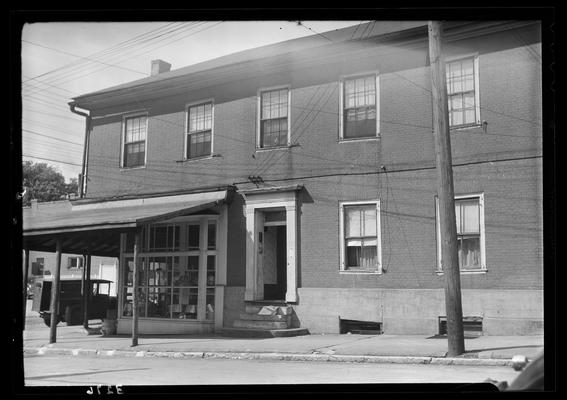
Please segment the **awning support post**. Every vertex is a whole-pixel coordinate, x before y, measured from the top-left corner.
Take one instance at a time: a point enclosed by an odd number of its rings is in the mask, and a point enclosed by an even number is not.
[[[51,299],[50,310],[51,314],[50,327],[50,336],[49,343],[56,343],[56,332],[57,324],[59,321],[59,309],[60,287],[60,272],[61,262],[62,248],[61,239],[57,239],[56,244],[56,259],[54,272],[51,287]]]
[[[89,325],[88,310],[88,305],[90,298],[91,292],[90,294],[91,283],[90,285],[91,269],[91,255],[87,253],[85,256],[85,264],[83,270],[83,277],[82,281],[83,287],[83,325],[84,329],[88,329]]]
[[[24,255],[23,276],[23,311],[22,330],[25,330],[26,320],[27,297],[27,286],[28,282],[29,264],[29,249],[26,248],[24,251]]]
[[[141,233],[141,229],[137,228],[135,232],[135,239],[133,253],[134,265],[133,274],[132,291],[133,289],[132,298],[132,342],[131,346],[133,347],[138,345],[138,284],[139,262],[140,240]]]

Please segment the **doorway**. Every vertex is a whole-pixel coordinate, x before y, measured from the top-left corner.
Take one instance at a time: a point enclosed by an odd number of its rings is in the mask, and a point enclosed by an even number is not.
[[[286,236],[287,234],[285,225],[264,225],[264,243],[263,266],[264,288],[264,300],[285,300],[285,296],[287,287],[286,274]]]

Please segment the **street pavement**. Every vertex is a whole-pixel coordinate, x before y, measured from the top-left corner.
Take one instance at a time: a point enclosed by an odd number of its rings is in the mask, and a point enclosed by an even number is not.
[[[466,353],[457,357],[447,357],[447,339],[420,335],[365,335],[343,334],[315,334],[292,337],[264,338],[235,338],[218,335],[197,336],[193,335],[139,335],[138,346],[133,347],[130,335],[104,336],[92,333],[97,331],[101,321],[90,321],[91,335],[81,326],[57,325],[57,342],[49,345],[49,328],[36,322],[41,320],[36,313],[29,311],[26,318],[26,329],[23,333],[24,354],[58,354],[98,356],[200,358],[257,359],[276,361],[318,361],[463,365],[512,366],[512,356],[523,355],[530,361],[543,351],[544,340],[543,335],[525,336],[481,336],[465,340]]]

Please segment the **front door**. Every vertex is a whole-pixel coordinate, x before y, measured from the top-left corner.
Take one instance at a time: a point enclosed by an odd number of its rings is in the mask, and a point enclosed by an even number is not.
[[[263,265],[264,289],[264,300],[285,300],[285,296],[287,287],[286,274],[286,225],[270,225],[264,227],[264,242]]]

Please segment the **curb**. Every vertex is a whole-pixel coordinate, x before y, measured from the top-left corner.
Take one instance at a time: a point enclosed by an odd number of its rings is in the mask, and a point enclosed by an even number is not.
[[[424,357],[418,356],[384,356],[362,355],[341,355],[286,353],[264,353],[242,352],[198,352],[162,351],[108,350],[56,348],[47,347],[33,348],[28,347],[23,349],[24,354],[51,355],[91,356],[104,357],[137,357],[160,358],[191,359],[228,359],[251,360],[282,361],[336,362],[367,363],[413,364],[455,365],[474,366],[513,366],[512,359],[465,358]]]

